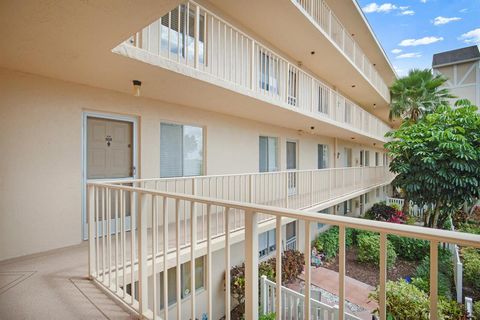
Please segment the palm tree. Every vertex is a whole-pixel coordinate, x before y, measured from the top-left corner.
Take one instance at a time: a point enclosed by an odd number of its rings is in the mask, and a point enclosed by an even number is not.
[[[445,105],[449,104],[449,99],[456,97],[450,94],[449,90],[441,87],[448,79],[441,75],[434,76],[430,69],[414,69],[409,71],[408,75],[398,79],[394,82],[390,88],[391,98],[390,110],[389,117],[391,121],[394,118],[401,118],[405,121],[417,122],[419,118],[434,111],[440,105]]]

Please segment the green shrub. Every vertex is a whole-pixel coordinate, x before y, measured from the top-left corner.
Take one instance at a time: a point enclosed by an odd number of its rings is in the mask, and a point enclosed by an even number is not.
[[[394,235],[389,235],[388,239],[393,245],[397,254],[397,256],[403,259],[411,261],[419,261],[429,253],[429,241],[411,238]]]
[[[272,281],[275,281],[275,272],[274,268],[271,263],[270,263],[267,261],[262,261],[259,265],[259,277],[264,276],[268,277],[266,278]]]
[[[473,304],[473,319],[480,320],[480,301],[478,301]]]
[[[414,285],[402,280],[397,281],[388,281],[386,285],[386,295],[387,301],[386,306],[388,318],[400,320],[407,319],[429,320],[429,299],[428,294]],[[459,304],[455,301],[440,297],[438,303],[439,319],[452,320],[456,320],[465,319],[466,311],[463,305]],[[378,303],[379,294],[378,289],[369,296]]]
[[[320,234],[319,234],[315,241],[315,246],[318,251],[324,253],[326,260],[330,260],[336,257],[338,253],[339,247],[338,239],[339,239],[339,228],[335,226]]]
[[[352,228],[346,228],[345,243],[346,247],[348,248],[353,246],[354,244],[354,238],[357,230]]]
[[[459,303],[454,300],[447,299],[443,297],[440,297],[438,301],[438,308],[441,320],[442,319],[446,319],[457,320],[466,319],[466,310],[464,305]]]
[[[371,235],[365,234],[358,237],[358,255],[357,257],[360,262],[372,263],[379,266],[380,250],[380,235]],[[393,266],[396,260],[397,255],[393,246],[391,242],[387,239],[387,267],[389,268]]]
[[[449,250],[439,249],[438,270],[438,294],[443,297],[450,298],[452,297],[453,271],[453,265],[451,259],[451,254]],[[419,278],[423,280],[421,282],[417,279],[411,283],[423,290],[428,294],[430,286],[430,261],[429,254],[423,258],[421,262],[417,268],[415,274],[415,278]]]
[[[338,253],[339,247],[339,229],[336,225],[326,231],[318,235],[313,244],[319,252],[324,253],[326,260],[330,260],[336,257]],[[346,228],[345,235],[345,244],[347,248],[354,246],[355,242],[356,233],[358,230],[350,228]]]
[[[480,235],[480,225],[473,223],[465,222],[467,223],[460,223],[457,229],[457,231],[474,234]]]
[[[398,319],[399,320],[408,319],[429,320],[429,300],[427,294],[413,285],[409,284],[403,280],[399,280],[397,281],[388,281],[386,285],[386,306],[388,318]],[[370,298],[379,303],[379,292],[378,289],[370,294]]]
[[[471,283],[476,290],[480,290],[480,252],[474,248],[468,247],[466,248],[462,248],[461,253],[463,260],[463,275],[464,279],[467,283]]]
[[[268,313],[270,314],[261,315],[259,318],[259,320],[275,320],[276,318],[276,314],[274,313]]]
[[[352,241],[353,245],[358,246],[358,239],[362,237],[363,236],[371,236],[376,235],[378,234],[370,231],[369,231],[357,229],[354,229],[354,231],[352,234]]]

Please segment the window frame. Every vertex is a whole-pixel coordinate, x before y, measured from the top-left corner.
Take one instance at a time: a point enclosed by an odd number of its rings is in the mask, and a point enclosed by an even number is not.
[[[173,178],[190,177],[201,176],[206,175],[206,127],[201,125],[196,124],[184,123],[180,123],[172,121],[165,120],[161,120],[160,123],[160,162],[159,166],[160,166],[159,170],[161,178]],[[166,176],[162,175],[162,164],[161,160],[162,156],[162,142],[161,144],[162,136],[162,124],[176,126],[180,126],[182,129],[182,157],[181,155],[182,163],[182,169],[181,167],[182,174],[177,176]],[[185,169],[184,165],[185,163],[184,140],[185,137],[184,132],[184,127],[188,127],[201,129],[201,135],[202,133],[201,139],[202,147],[201,145],[202,151],[201,153],[202,157],[202,163],[200,169],[200,173],[197,175],[185,175]]]
[[[266,237],[266,248],[262,248],[262,249],[258,248],[258,252],[259,256],[260,259],[268,256],[272,253],[276,251],[276,228],[274,228],[263,232],[258,235],[258,237],[265,235]]]
[[[324,169],[329,168],[329,149],[327,144],[317,144],[317,169]],[[322,152],[323,163],[324,161],[325,166],[321,167],[323,166],[320,164],[320,155]],[[320,148],[323,151],[321,152],[320,153]]]
[[[258,147],[259,152],[258,156],[259,172],[276,172],[280,170],[280,138],[278,137],[266,135],[260,135],[258,139]],[[266,166],[266,170],[262,170],[261,162],[262,164],[261,155],[262,157],[261,147],[261,140],[262,138],[266,138],[267,144],[267,149],[265,155],[266,153],[267,159],[265,160]],[[275,168],[271,169],[270,169],[269,165],[270,161],[269,157],[270,153],[270,144],[271,138],[275,140]]]

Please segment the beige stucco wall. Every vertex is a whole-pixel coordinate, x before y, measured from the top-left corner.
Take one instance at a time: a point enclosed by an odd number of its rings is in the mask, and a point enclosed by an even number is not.
[[[329,165],[333,165],[334,138],[300,134],[295,131],[247,120],[185,107],[156,100],[146,99],[102,89],[79,85],[23,73],[0,69],[0,170],[0,260],[77,244],[81,242],[82,220],[81,208],[82,202],[82,112],[89,111],[127,115],[138,117],[140,166],[139,171],[141,177],[155,177],[159,175],[159,161],[160,121],[171,121],[204,126],[206,131],[206,174],[258,172],[258,136],[263,134],[280,137],[281,168],[285,169],[285,143],[288,138],[299,141],[299,169],[311,169],[317,167],[317,143],[328,144],[330,149]],[[340,153],[336,166],[342,166],[342,149],[347,145],[353,147],[353,165],[359,156],[359,150],[363,147],[351,142],[337,141],[337,149]],[[373,145],[370,154],[374,158]],[[370,164],[375,165],[372,157]]]

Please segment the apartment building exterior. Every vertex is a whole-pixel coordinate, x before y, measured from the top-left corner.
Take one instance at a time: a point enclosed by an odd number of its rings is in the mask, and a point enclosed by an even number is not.
[[[2,187],[0,199],[0,262],[88,242],[88,276],[115,300],[140,317],[220,319],[233,307],[227,281],[230,267],[245,262],[247,279],[247,319],[258,318],[258,288],[255,284],[257,263],[291,248],[310,253],[310,241],[330,224],[346,226],[342,216],[357,216],[387,196],[393,176],[389,173],[384,134],[392,128],[388,120],[389,86],[396,74],[355,1],[194,1],[182,2],[171,0],[138,3],[124,0],[93,4],[84,2],[52,6],[33,1],[21,5],[12,1],[2,4],[2,15],[7,26],[1,31],[9,45],[0,53],[1,105]],[[310,292],[305,292],[302,317],[309,318]],[[341,303],[336,312],[339,318],[350,318]],[[344,281],[345,269],[340,269],[340,282]],[[323,310],[334,314],[332,305]]]
[[[432,62],[432,66],[434,74],[442,74],[447,78],[446,87],[450,89],[452,94],[462,99],[468,99],[475,105],[480,105],[480,52],[478,46],[474,45],[449,51],[434,54]]]

